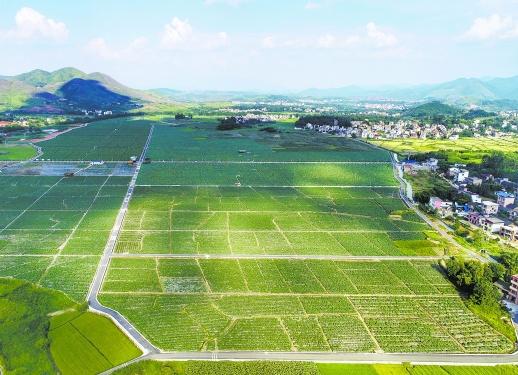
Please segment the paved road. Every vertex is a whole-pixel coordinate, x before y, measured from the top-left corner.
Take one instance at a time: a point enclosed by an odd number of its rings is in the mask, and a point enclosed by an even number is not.
[[[488,259],[475,252],[470,250],[463,247],[446,231],[440,226],[436,223],[431,220],[415,206],[413,202],[409,199],[405,193],[408,182],[399,175],[398,171],[396,158],[395,154],[391,153],[394,169],[394,175],[400,183],[400,196],[406,205],[410,208],[425,222],[436,231],[452,245],[466,253],[471,257],[476,259],[482,262],[488,262]]]
[[[92,282],[87,299],[90,308],[95,311],[112,317],[120,328],[142,349],[144,353],[150,353],[157,352],[157,349],[143,336],[139,332],[129,321],[116,311],[102,305],[97,298],[107,271],[111,256],[114,250],[119,233],[121,230],[123,221],[128,208],[128,205],[133,193],[140,170],[151,139],[154,127],[151,127],[146,144],[138,161],[132,178],[113,227],[111,231],[109,239],[106,245],[95,276]]]
[[[191,352],[157,353],[146,355],[146,359],[165,360],[281,360],[304,361],[329,362],[347,362],[351,363],[355,362],[374,363],[399,363],[406,362],[426,364],[459,364],[468,365],[499,364],[518,364],[518,354],[504,354],[500,355],[496,354],[451,354],[429,353],[335,353],[320,352],[318,353],[304,352],[254,352],[237,351],[233,352]]]
[[[152,257],[159,258],[198,259],[279,259],[302,260],[312,260],[361,261],[365,261],[412,260],[424,260],[433,261],[443,259],[445,256],[371,256],[325,255],[294,255],[288,254],[284,255],[280,254],[275,255],[263,254],[177,254],[149,253],[141,254],[115,253],[110,257],[115,258],[127,258]]]

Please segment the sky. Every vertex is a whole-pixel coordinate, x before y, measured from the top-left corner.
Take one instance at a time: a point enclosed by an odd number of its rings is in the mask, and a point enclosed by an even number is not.
[[[0,0],[0,75],[14,75],[37,68],[51,70],[72,66],[89,73],[99,71],[110,75],[124,84],[137,88],[153,88],[164,87],[182,90],[245,90],[278,91],[349,86],[408,85],[441,82],[463,77],[501,77],[518,75],[518,0],[181,0],[148,0],[142,1],[110,0],[69,1],[63,0]]]

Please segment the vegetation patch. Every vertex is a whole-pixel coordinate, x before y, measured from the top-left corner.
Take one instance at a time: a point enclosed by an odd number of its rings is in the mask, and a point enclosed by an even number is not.
[[[75,303],[62,293],[39,287],[24,281],[0,277],[0,360],[0,365],[7,374],[13,373],[48,374],[58,373],[67,374],[76,374],[79,368],[83,374],[96,374],[140,355],[140,351],[132,343],[113,323],[106,318],[86,311],[86,306]]]

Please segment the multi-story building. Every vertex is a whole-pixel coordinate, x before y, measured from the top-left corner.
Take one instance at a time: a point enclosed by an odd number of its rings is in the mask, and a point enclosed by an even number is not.
[[[489,216],[488,217],[484,216],[485,217],[480,218],[479,222],[481,227],[487,232],[490,233],[500,233],[500,231],[504,225],[504,221],[500,219],[495,217]]]
[[[499,191],[496,193],[497,199],[497,204],[505,208],[506,207],[513,205],[515,201],[515,195],[507,192],[505,191]]]
[[[484,215],[493,215],[498,213],[499,204],[489,201],[482,201],[482,211]]]
[[[504,238],[510,241],[514,241],[518,240],[518,226],[514,225],[504,225],[500,230],[500,235]]]
[[[513,303],[518,304],[518,275],[513,275],[511,278],[511,283],[508,295],[507,294],[507,299]]]

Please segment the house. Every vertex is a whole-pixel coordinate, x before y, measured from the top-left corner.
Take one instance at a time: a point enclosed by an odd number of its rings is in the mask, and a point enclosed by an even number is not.
[[[500,235],[506,239],[510,241],[514,241],[518,240],[518,226],[514,225],[504,225],[500,230]]]
[[[472,176],[473,177],[468,177],[465,181],[468,185],[479,186],[482,184],[482,180],[481,178]]]
[[[463,193],[469,197],[471,203],[481,203],[482,201],[482,200],[479,194],[476,194],[469,191],[464,191]]]
[[[514,204],[515,200],[515,198],[514,194],[508,193],[505,191],[499,191],[496,193],[497,199],[497,204],[505,208]]]
[[[507,296],[507,299],[513,303],[517,304],[518,302],[518,275],[512,275],[511,279],[511,283],[509,292]]]
[[[514,220],[517,218],[518,218],[518,207],[516,207],[510,210],[509,211],[509,219]]]
[[[444,201],[438,197],[430,197],[429,206],[438,213],[441,217],[445,217],[450,216],[453,214],[453,208],[452,210],[453,203],[449,201]]]
[[[503,220],[500,219],[493,216],[485,216],[480,219],[480,225],[484,231],[491,233],[499,233],[504,224]]]
[[[482,201],[481,205],[482,207],[482,211],[484,215],[493,215],[498,213],[499,204],[489,201]]]
[[[480,219],[482,216],[480,213],[476,212],[470,212],[466,217],[467,220],[472,224],[478,226],[480,223]]]

